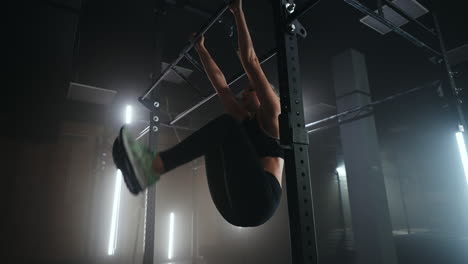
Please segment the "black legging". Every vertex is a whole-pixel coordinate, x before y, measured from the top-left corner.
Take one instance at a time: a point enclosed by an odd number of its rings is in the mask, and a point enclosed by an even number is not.
[[[281,187],[275,176],[264,170],[254,147],[241,123],[229,115],[225,114],[213,120],[203,127],[172,148],[160,153],[166,172],[203,155],[205,156],[206,168],[209,188],[213,200],[221,215],[230,223],[237,226],[257,226],[266,222],[274,213],[278,206],[281,195]]]

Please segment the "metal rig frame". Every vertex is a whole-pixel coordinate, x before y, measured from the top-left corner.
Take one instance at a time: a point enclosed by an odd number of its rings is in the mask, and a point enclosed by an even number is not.
[[[262,64],[277,54],[278,58],[278,70],[281,105],[280,126],[281,143],[286,149],[286,157],[285,161],[292,257],[292,264],[318,264],[318,256],[308,153],[308,133],[304,119],[304,111],[300,79],[299,56],[296,36],[305,37],[307,32],[297,19],[317,5],[321,0],[312,0],[297,12],[294,0],[272,0],[274,13],[276,40],[277,48],[269,52],[259,59]],[[460,90],[455,84],[442,37],[436,14],[433,14],[435,30],[430,29],[387,0],[377,0],[378,12],[374,12],[357,0],[342,0],[347,4],[368,15],[390,28],[396,33],[436,58],[435,62],[440,64],[451,91],[447,94],[458,117],[458,130],[462,131],[466,125],[461,108]],[[150,126],[146,128],[140,133],[140,137],[149,132],[150,145],[154,146],[157,142],[159,126],[161,125],[158,115],[159,109],[159,101],[150,98],[158,98],[156,88],[170,71],[174,71],[178,63],[185,58],[198,70],[202,70],[200,65],[189,53],[198,39],[206,33],[221,17],[228,10],[229,5],[225,4],[211,17],[208,23],[201,28],[198,33],[182,50],[176,60],[167,67],[138,100],[150,111]],[[440,46],[440,51],[436,50],[394,24],[385,18],[382,9],[382,1],[401,15],[438,39]],[[148,190],[148,210],[146,222],[146,226],[144,263],[152,263],[154,257],[152,253],[146,252],[154,249],[154,215],[155,209],[154,190]],[[206,97],[201,101],[180,114],[171,121],[170,126],[216,96],[216,92]],[[242,71],[227,83],[231,85],[246,75]],[[326,119],[329,120],[340,117],[345,114],[339,114]],[[160,72],[155,66],[155,73]],[[320,119],[317,124],[325,121]]]
[[[287,183],[293,263],[317,263],[318,257],[315,233],[308,152],[308,138],[305,126],[302,98],[302,93],[299,81],[299,60],[297,48],[297,35],[305,37],[306,31],[296,19],[313,7],[318,1],[313,1],[309,4],[296,15],[294,1],[278,0],[272,3],[275,11],[276,36],[278,49],[268,53],[259,60],[263,63],[278,54],[278,65],[282,111],[280,118],[281,142],[286,148],[286,179]],[[152,85],[138,100],[151,111],[151,115],[149,131],[150,145],[156,144],[159,127],[159,119],[157,113],[159,102],[150,98],[157,98],[154,91],[168,73],[184,58],[188,59],[196,68],[200,68],[188,54],[193,48],[196,41],[212,27],[228,9],[230,5],[226,4],[217,11],[210,20],[182,50],[176,60],[166,67]],[[146,222],[145,248],[144,263],[152,263],[153,255],[145,252],[152,249],[154,245],[154,229],[154,213],[155,203],[152,191],[148,190],[148,210]],[[211,99],[217,94],[212,94],[196,105],[179,115],[172,121],[171,125]],[[228,83],[231,85],[243,77],[246,73],[240,73]]]

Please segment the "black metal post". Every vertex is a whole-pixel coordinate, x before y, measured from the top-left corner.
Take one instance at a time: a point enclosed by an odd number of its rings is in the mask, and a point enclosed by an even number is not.
[[[286,150],[286,175],[290,229],[292,256],[292,264],[313,264],[318,263],[318,253],[316,241],[313,201],[309,168],[308,143],[308,136],[305,128],[302,92],[300,81],[299,58],[295,28],[288,24],[288,15],[292,12],[286,8],[295,3],[291,0],[275,0],[273,5],[278,55],[278,67],[280,94],[281,101],[280,130],[281,143],[292,148]]]
[[[79,72],[79,55],[81,39],[81,25],[83,13],[84,5],[84,0],[80,1],[80,9],[78,13],[76,13],[77,15],[77,19],[76,30],[74,35],[73,44],[72,65],[72,72],[73,76],[69,79],[76,81],[74,82],[78,82]]]
[[[155,193],[156,189],[156,185],[154,184],[146,190],[146,213],[145,226],[144,251],[143,264],[152,264],[154,261],[154,249],[155,227],[156,196]],[[158,146],[159,130],[159,102],[155,101],[153,111],[150,112],[150,126],[149,131],[148,144],[150,148],[154,149]],[[152,94],[151,98],[155,99],[158,98],[159,90],[154,90]]]
[[[453,109],[456,113],[458,120],[457,119],[458,125],[457,130],[463,132],[464,129],[467,129],[466,122],[463,111],[462,106],[462,100],[460,97],[460,91],[457,87],[455,81],[453,77],[453,73],[451,69],[450,63],[448,60],[447,53],[440,26],[438,19],[438,16],[434,10],[433,12],[433,18],[436,30],[437,36],[438,37],[440,46],[443,71],[448,84],[450,89],[448,93],[449,100]]]
[[[150,264],[154,263],[154,249],[155,227],[156,196],[155,194],[156,186],[152,185],[146,190],[145,197],[146,209],[144,231],[143,264]],[[153,72],[157,73],[161,72],[163,30],[161,17],[162,13],[157,12],[164,4],[164,0],[156,0],[154,12],[155,25],[154,46],[155,50]],[[149,92],[154,102],[149,114],[150,122],[150,131],[148,139],[148,143],[149,147],[154,149],[158,144],[159,132],[158,134],[160,108],[157,99],[159,96],[159,89]]]

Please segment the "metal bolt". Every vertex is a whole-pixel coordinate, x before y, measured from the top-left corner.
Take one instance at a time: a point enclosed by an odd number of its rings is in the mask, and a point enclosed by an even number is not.
[[[288,27],[288,29],[290,33],[294,33],[296,28],[297,27],[293,24],[290,24]]]
[[[450,73],[451,77],[455,77],[458,73],[459,72],[451,71]]]
[[[159,121],[159,117],[158,116],[154,116],[153,118],[154,122],[158,122]]]
[[[296,4],[294,3],[290,4],[292,3],[286,3],[286,9],[288,13],[292,14],[295,10]]]
[[[156,132],[158,131],[158,127],[157,126],[153,126],[152,129],[155,133]]]
[[[158,108],[159,106],[159,102],[155,101],[157,102],[154,102],[154,107]]]

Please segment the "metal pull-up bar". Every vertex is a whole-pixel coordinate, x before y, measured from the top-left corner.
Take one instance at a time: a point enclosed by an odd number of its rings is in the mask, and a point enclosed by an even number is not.
[[[195,44],[219,19],[226,11],[229,7],[229,3],[218,10],[214,16],[210,20],[182,50],[177,58],[169,65],[165,69],[156,80],[153,84],[139,99],[139,101],[146,105],[143,101],[148,97],[151,92],[155,89],[170,71],[174,71],[176,65],[185,57],[194,67],[203,72],[203,70],[196,60],[192,57],[189,53],[193,48]],[[210,100],[217,95],[213,93],[190,108],[186,110],[174,118],[169,124],[172,125]],[[262,64],[270,59],[276,55],[276,49],[273,49],[266,54],[260,58],[260,64]],[[245,76],[247,74],[243,71],[235,75],[228,83],[229,86],[233,85],[236,82]],[[182,75],[183,80],[189,83]],[[306,8],[304,10],[308,10],[311,8]],[[147,131],[143,134],[145,134],[149,131]],[[177,74],[177,70],[175,73]]]
[[[421,90],[429,89],[431,88],[438,89],[441,84],[440,80],[434,81],[430,83],[426,84],[398,93],[392,95],[379,100],[373,101],[365,105],[352,108],[337,114],[329,116],[325,118],[309,123],[305,125],[306,128],[315,127],[320,124],[336,119],[338,119],[338,123],[331,126],[327,126],[319,127],[306,131],[309,133],[320,131],[327,128],[335,126],[342,122],[339,118],[345,117],[353,113],[371,109],[375,106],[388,102],[398,99],[401,97],[409,95]],[[354,120],[356,118],[351,118]]]
[[[182,50],[176,60],[166,67],[166,68],[153,84],[139,99],[139,101],[146,105],[143,101],[159,84],[171,70],[175,69],[175,67],[184,57],[196,68],[200,71],[203,71],[195,59],[193,59],[189,53],[192,49],[197,41],[213,26],[226,11],[230,7],[227,3],[224,7],[220,8],[210,20],[196,35]],[[296,13],[294,12],[295,4],[289,5],[289,13],[292,14],[288,20],[288,24],[292,23],[310,10],[318,4],[321,0],[310,1],[310,2]],[[211,94],[193,106],[179,114],[169,123],[172,125],[204,104],[216,96],[216,92]],[[276,49],[273,49],[259,59],[261,65],[276,55]],[[242,72],[234,76],[228,83],[229,87],[245,76],[246,72]],[[188,81],[184,78],[183,78],[186,82]]]
[[[172,126],[178,121],[204,104],[216,96],[216,93],[214,93],[209,96],[205,98],[201,101],[190,108],[186,110],[174,118],[174,119],[168,124]],[[276,49],[273,49],[260,59],[260,64],[262,64],[274,57],[277,53]],[[239,80],[247,74],[245,72],[241,72],[234,77],[228,83],[229,86],[233,84]],[[149,132],[149,126],[142,131],[141,132],[139,138],[143,136]]]
[[[182,50],[177,58],[169,65],[166,68],[160,75],[149,89],[147,89],[143,95],[139,99],[140,103],[141,102],[146,99],[150,94],[159,84],[169,72],[173,68],[184,58],[186,53],[187,53],[193,48],[195,44],[219,19],[229,8],[229,3],[219,9],[209,22],[199,31],[196,35]]]

